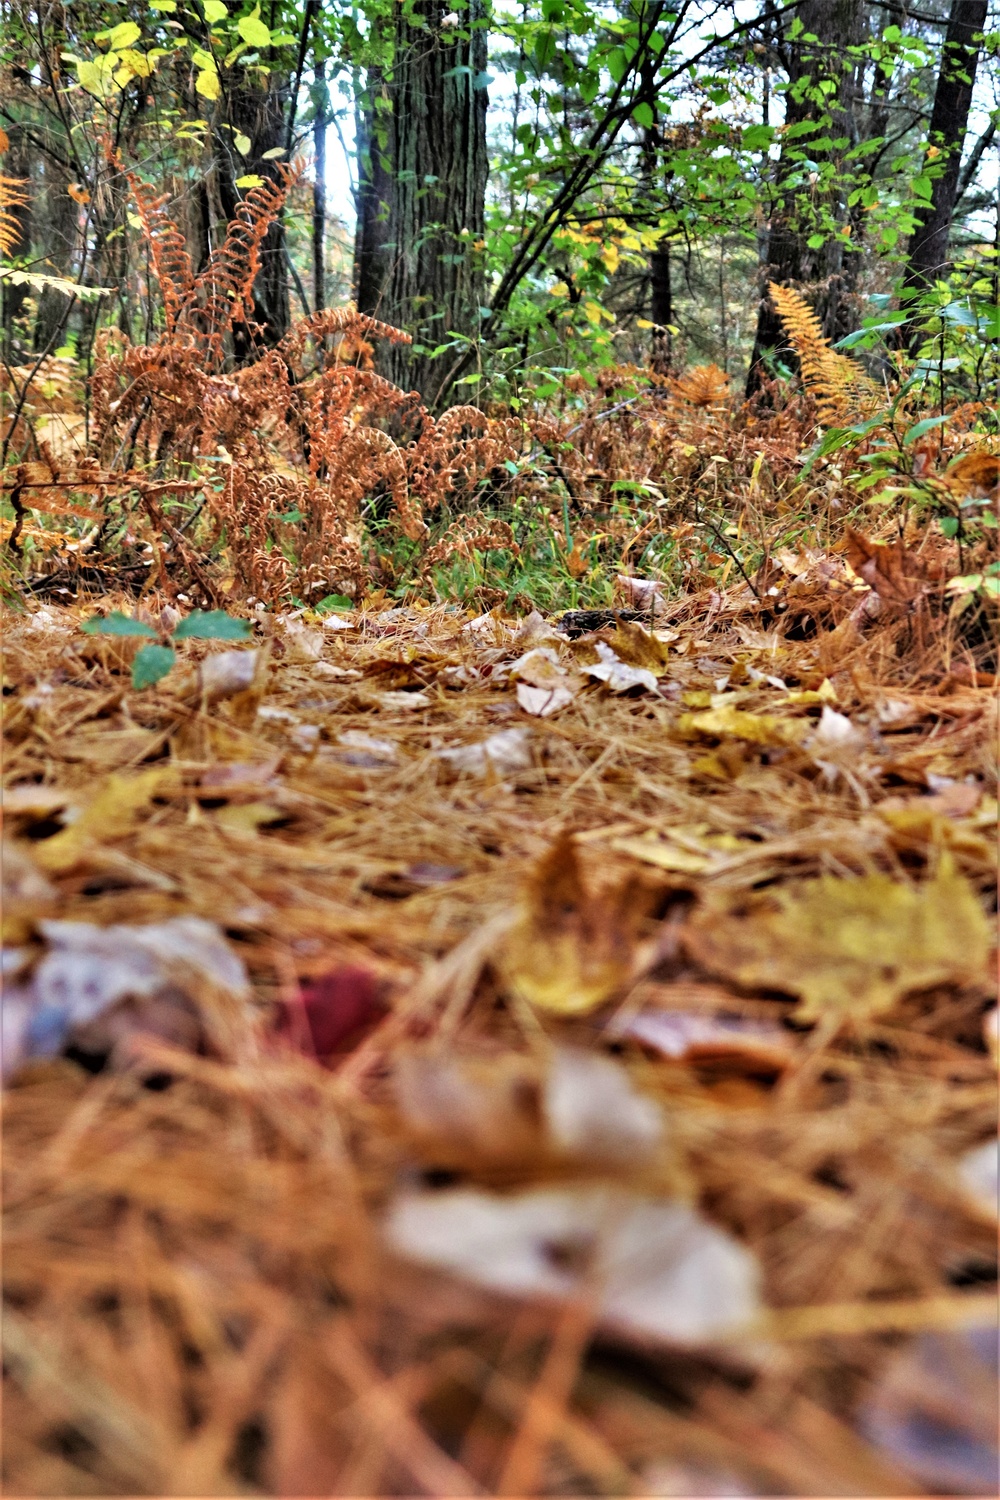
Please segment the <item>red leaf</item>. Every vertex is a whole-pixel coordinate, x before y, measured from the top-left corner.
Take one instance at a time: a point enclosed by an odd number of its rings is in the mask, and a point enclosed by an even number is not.
[[[354,966],[343,966],[318,977],[301,981],[297,998],[285,1002],[278,1026],[279,1033],[289,1037],[296,1046],[321,1058],[351,1050],[386,1013],[377,977],[369,970]]]

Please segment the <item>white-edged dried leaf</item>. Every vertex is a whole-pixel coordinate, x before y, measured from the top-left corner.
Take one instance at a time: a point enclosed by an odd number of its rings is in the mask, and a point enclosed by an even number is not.
[[[199,667],[199,681],[202,694],[209,700],[219,700],[251,689],[255,681],[261,657],[260,651],[256,649],[243,650],[228,650],[210,654],[204,658]]]
[[[583,664],[581,668],[586,674],[604,682],[612,692],[622,693],[638,687],[655,692],[657,688],[657,680],[653,672],[645,668],[631,666],[621,661],[605,641],[597,640],[593,643],[599,659],[596,663]]]
[[[199,1031],[192,999],[205,985],[244,1001],[250,995],[246,970],[215,924],[191,915],[136,927],[117,925],[103,928],[84,922],[42,920],[37,924],[49,948],[16,996],[5,1037],[4,1076],[28,1058],[56,1054],[71,1037],[93,1051],[106,1050],[137,1032],[151,1032],[193,1045]]]
[[[647,1160],[661,1145],[665,1132],[664,1114],[654,1100],[638,1091],[625,1067],[608,1056],[578,1048],[556,1048],[542,1091],[542,1108],[551,1141],[562,1152],[590,1162],[627,1165]]]
[[[532,762],[530,739],[531,731],[525,728],[514,728],[497,732],[483,741],[436,752],[438,757],[457,771],[480,777],[484,777],[491,768],[500,776],[531,767]]]
[[[1000,1216],[998,1208],[998,1195],[1000,1191],[1000,1141],[994,1138],[967,1152],[959,1161],[959,1173],[963,1187],[982,1210],[995,1217]]]
[[[540,1189],[504,1197],[473,1189],[400,1192],[390,1204],[385,1223],[386,1240],[397,1253],[504,1294],[560,1300],[592,1296],[596,1321],[629,1336],[675,1343],[699,1343],[748,1325],[760,1309],[760,1273],[753,1254],[687,1206],[603,1188]]]

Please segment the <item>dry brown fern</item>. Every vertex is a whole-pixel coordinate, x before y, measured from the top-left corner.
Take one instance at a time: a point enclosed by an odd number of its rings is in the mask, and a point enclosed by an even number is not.
[[[14,178],[0,174],[0,253],[11,255],[21,240],[22,226],[15,210],[25,206],[29,200],[23,190],[26,186],[26,180]]]
[[[728,375],[714,363],[694,367],[683,376],[667,378],[666,384],[671,393],[695,407],[708,408],[726,401],[730,395],[730,383]]]
[[[815,400],[819,419],[824,426],[834,426],[856,417],[867,415],[879,402],[882,392],[856,361],[836,352],[825,337],[816,313],[801,295],[790,288],[771,282],[769,290],[787,337],[799,360],[803,385]]]

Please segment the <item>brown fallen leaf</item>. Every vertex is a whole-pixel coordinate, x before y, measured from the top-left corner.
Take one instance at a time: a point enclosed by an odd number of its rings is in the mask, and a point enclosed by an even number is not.
[[[847,880],[827,875],[778,890],[745,916],[728,915],[714,907],[705,907],[689,922],[684,939],[688,954],[706,968],[744,987],[776,990],[800,997],[797,1019],[813,1022],[828,1014],[862,1018],[886,1011],[906,993],[936,985],[969,983],[983,978],[990,942],[990,927],[970,883],[943,862],[935,878],[918,887],[906,886],[881,873]]]
[[[1000,485],[1000,455],[981,451],[977,451],[962,456],[950,466],[945,477],[946,483],[959,492],[987,498],[995,496]]]
[[[594,894],[585,889],[574,843],[568,835],[559,839],[535,868],[522,893],[520,919],[505,938],[498,961],[502,974],[518,995],[541,1009],[563,1015],[587,1013],[611,998],[636,971],[641,927],[653,892],[636,877],[629,878],[615,893]]]
[[[854,572],[868,584],[885,604],[899,609],[909,604],[925,589],[927,581],[922,559],[901,541],[890,543],[875,543],[849,527],[847,531],[847,559]]]

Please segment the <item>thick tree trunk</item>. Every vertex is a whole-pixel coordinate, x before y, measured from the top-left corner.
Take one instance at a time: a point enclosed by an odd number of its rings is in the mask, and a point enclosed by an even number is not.
[[[392,257],[388,245],[390,204],[393,192],[392,177],[389,155],[392,141],[384,136],[389,122],[370,108],[358,107],[356,115],[357,171],[355,248],[354,259],[354,297],[359,310],[386,320],[383,299],[387,289]],[[373,97],[387,95],[380,76],[373,71],[369,74],[368,87]]]
[[[329,120],[329,103],[323,63],[317,63],[315,68],[316,90],[316,110],[313,127],[315,167],[314,172],[312,225],[313,306],[316,313],[326,306],[326,262],[325,247],[327,202],[326,187],[326,145]]]
[[[929,142],[932,150],[944,155],[944,171],[934,182],[930,204],[918,217],[918,225],[909,242],[905,286],[916,291],[947,272],[949,236],[958,192],[962,151],[966,134],[982,33],[986,22],[988,0],[953,0],[929,126]]]
[[[10,130],[10,147],[2,168],[6,176],[28,183],[24,192],[25,202],[7,208],[7,216],[17,223],[17,235],[12,247],[12,257],[30,257],[33,230],[32,211],[34,153],[18,127],[13,125]],[[19,324],[31,293],[31,287],[4,281],[0,286],[0,304],[2,308],[3,358],[12,365],[20,364],[26,353],[25,331]]]
[[[777,192],[779,199],[767,238],[766,258],[761,267],[761,292],[755,341],[747,383],[747,396],[755,394],[765,374],[764,355],[773,351],[794,368],[795,358],[766,289],[770,281],[808,291],[827,337],[835,340],[850,330],[852,320],[849,299],[857,274],[858,253],[838,238],[813,251],[807,244],[808,232],[802,232],[794,214],[792,178],[801,172],[802,162],[783,159],[778,166]],[[816,85],[823,76],[837,84],[830,109],[830,136],[857,140],[856,110],[858,86],[854,68],[844,68],[848,48],[861,40],[863,20],[861,0],[806,0],[796,14],[801,19],[804,34],[817,36],[818,42],[790,41],[785,119],[786,127],[798,124],[817,114],[819,106],[807,99],[795,97],[796,86]],[[838,214],[847,206],[837,203]]]
[[[477,336],[485,284],[481,258],[487,171],[486,128],[486,41],[483,0],[471,0],[459,27],[443,24],[450,11],[449,0],[417,0],[408,14],[396,3],[394,67],[386,85],[392,106],[384,161],[368,121],[367,162],[359,192],[357,285],[359,308],[413,333],[414,346],[380,346],[380,370],[405,388],[416,388],[430,405],[440,405],[447,397],[458,355],[433,359],[430,352],[454,333]]]
[[[73,182],[69,171],[50,157],[44,164],[44,180],[43,201],[46,255],[44,269],[47,273],[72,279],[79,241],[79,205],[70,197],[68,189]],[[39,297],[33,341],[35,351],[52,350],[64,327],[67,315],[67,299],[64,293],[46,287]]]
[[[655,326],[652,337],[651,366],[656,373],[663,374],[669,373],[672,361],[672,337],[669,326],[673,321],[671,269],[669,245],[665,242],[650,256],[651,284],[650,319]]]
[[[285,147],[287,83],[272,73],[265,88],[251,81],[244,71],[234,67],[226,73],[224,96],[227,102],[226,123],[231,129],[216,131],[213,144],[220,206],[227,222],[234,218],[240,199],[235,179],[245,174],[278,180],[276,160],[264,158],[269,152]],[[290,315],[287,258],[284,224],[280,216],[271,226],[261,248],[261,266],[254,285],[254,320],[262,327],[264,344],[274,346],[288,331]],[[250,357],[251,351],[245,330],[234,330],[234,354],[238,364]],[[249,151],[238,167],[233,155],[233,142],[236,132],[246,135],[252,143]]]

